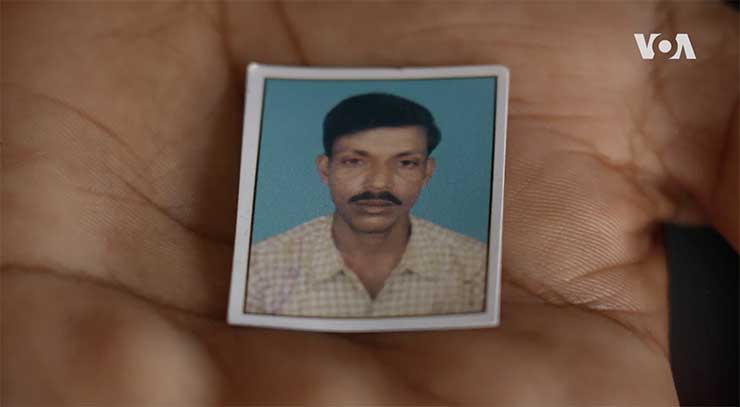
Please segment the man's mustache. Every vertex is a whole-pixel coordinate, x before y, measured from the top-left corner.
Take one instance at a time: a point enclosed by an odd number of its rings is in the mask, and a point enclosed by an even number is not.
[[[402,205],[402,201],[390,192],[386,191],[381,192],[377,193],[373,193],[369,191],[366,191],[359,194],[353,196],[349,199],[349,203],[352,203],[364,200],[384,200],[392,203],[396,205]]]

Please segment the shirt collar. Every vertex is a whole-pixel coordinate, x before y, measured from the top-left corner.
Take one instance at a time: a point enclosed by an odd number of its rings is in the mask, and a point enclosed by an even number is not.
[[[445,264],[441,260],[441,256],[445,256],[442,249],[436,246],[424,221],[412,216],[410,219],[411,223],[411,235],[404,254],[396,270],[416,273],[423,277],[434,278],[440,273],[446,271],[440,269],[440,265]],[[316,282],[328,279],[348,269],[333,241],[332,231],[333,215],[324,216],[319,226],[321,229],[316,242],[314,242],[311,275],[312,280]]]
[[[410,219],[412,228],[410,237],[405,252],[397,269],[401,271],[409,271],[420,275],[426,277],[432,278],[445,270],[440,270],[440,265],[443,264],[440,260],[440,256],[444,255],[441,249],[435,244],[430,231],[424,221],[412,216]]]
[[[323,217],[319,227],[320,229],[313,247],[313,256],[311,266],[311,277],[313,281],[321,281],[332,277],[337,274],[342,272],[346,266],[337,248],[335,247],[332,235],[333,214]]]

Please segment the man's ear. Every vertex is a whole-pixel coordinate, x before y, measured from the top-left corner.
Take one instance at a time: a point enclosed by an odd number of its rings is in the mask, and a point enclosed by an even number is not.
[[[316,167],[319,174],[321,180],[324,184],[328,184],[329,172],[329,164],[330,158],[324,154],[320,154],[322,155],[317,156],[315,160]]]
[[[429,182],[436,168],[436,160],[433,158],[429,157],[426,161],[424,184],[425,185]]]

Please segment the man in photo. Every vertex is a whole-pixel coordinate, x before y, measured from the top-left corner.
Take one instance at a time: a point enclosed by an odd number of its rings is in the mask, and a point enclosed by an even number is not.
[[[486,246],[479,241],[410,215],[410,210],[435,171],[436,163],[430,155],[440,141],[441,134],[430,111],[416,102],[394,95],[382,93],[369,93],[349,97],[332,108],[325,117],[323,125],[324,153],[315,160],[321,181],[328,186],[335,206],[335,213],[314,219],[253,246],[249,258],[246,312],[277,315],[328,317],[382,317],[484,312],[486,278]],[[463,199],[451,195],[448,199]]]

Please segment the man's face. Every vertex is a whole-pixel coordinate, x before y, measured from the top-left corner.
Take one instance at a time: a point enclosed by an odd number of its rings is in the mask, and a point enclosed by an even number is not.
[[[427,156],[427,141],[423,128],[416,126],[386,127],[372,129],[339,138],[334,142],[331,159],[323,154],[317,158],[317,165],[322,182],[328,184],[337,212],[352,230],[363,233],[379,233],[387,231],[401,219],[405,218],[416,201],[423,186],[428,182],[435,168],[435,161]]]

